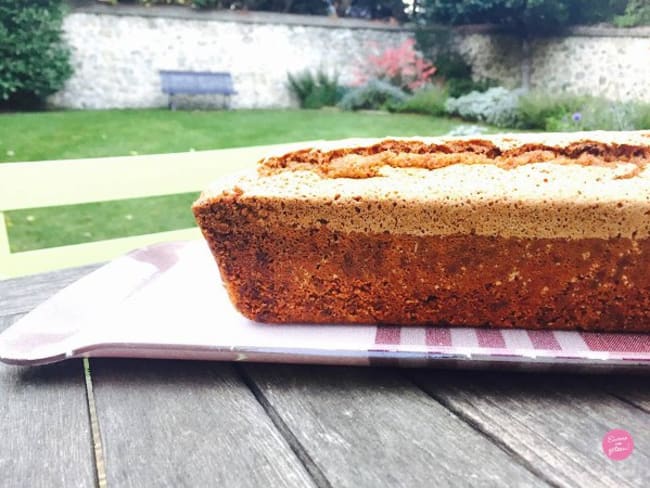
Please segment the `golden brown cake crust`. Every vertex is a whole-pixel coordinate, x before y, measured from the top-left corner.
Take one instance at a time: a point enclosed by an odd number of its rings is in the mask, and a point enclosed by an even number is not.
[[[611,167],[621,163],[633,164],[631,171],[617,178],[628,178],[638,175],[647,165],[650,160],[650,146],[626,143],[602,142],[591,139],[584,139],[564,145],[550,145],[542,142],[526,143],[503,149],[490,140],[474,139],[434,143],[388,139],[371,145],[330,150],[307,149],[265,159],[260,162],[260,174],[264,176],[284,171],[310,170],[329,178],[367,178],[381,176],[380,169],[386,166],[397,168],[437,169],[457,164],[471,165],[476,164],[491,164],[504,169],[509,169],[528,164],[551,162],[558,164],[575,164],[585,166],[602,166]]]
[[[218,263],[226,287],[237,308],[249,318],[267,322],[435,324],[614,331],[650,331],[650,171],[647,167],[650,151],[648,133],[582,135],[563,144],[568,136],[528,135],[466,141],[388,141],[330,149],[304,151],[262,161],[258,172],[246,173],[214,184],[194,206],[194,213]],[[457,163],[439,165],[438,154],[462,156]],[[469,160],[468,151],[487,160]],[[458,152],[438,150],[443,145]]]

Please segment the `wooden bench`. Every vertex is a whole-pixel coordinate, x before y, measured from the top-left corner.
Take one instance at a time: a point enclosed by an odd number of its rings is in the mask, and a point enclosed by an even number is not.
[[[109,260],[130,250],[157,242],[198,238],[200,234],[197,228],[193,228],[43,249],[11,253],[4,212],[12,210],[68,205],[200,191],[212,180],[224,174],[255,165],[257,161],[268,154],[285,152],[312,145],[314,141],[306,142],[174,154],[0,164],[0,279]]]
[[[232,77],[230,73],[226,72],[203,72],[172,70],[161,70],[159,73],[161,78],[162,92],[169,95],[169,107],[172,111],[176,109],[174,95],[188,95],[211,94],[223,95],[224,104],[224,108],[229,107],[231,96],[237,93],[234,89]]]

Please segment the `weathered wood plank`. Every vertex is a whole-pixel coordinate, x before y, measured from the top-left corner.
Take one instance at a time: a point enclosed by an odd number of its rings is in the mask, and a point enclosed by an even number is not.
[[[98,418],[102,436],[108,486],[133,487],[225,486],[232,487],[288,486],[315,486],[309,474],[254,397],[229,364],[174,361],[92,360],[91,367]]]
[[[545,473],[551,482],[560,486],[647,486],[650,478],[650,415],[617,399],[604,391],[600,381],[593,382],[587,377],[575,375],[554,375],[483,372],[439,372],[422,370],[408,372],[415,382],[432,396],[456,413]],[[625,429],[633,436],[636,448],[630,457],[622,461],[612,461],[604,455],[601,445],[604,434],[615,428]],[[648,391],[647,378],[637,377],[634,381],[639,390]]]
[[[605,378],[595,378],[593,381],[598,383],[603,389],[620,399],[633,405],[650,414],[650,377],[646,376],[645,377],[633,376],[613,375]],[[650,425],[647,429],[650,430]]]
[[[94,465],[92,457],[81,361],[76,360],[46,367],[22,368],[0,364],[0,440],[0,486],[50,487],[55,486],[88,487],[95,485]],[[19,319],[23,314],[0,317],[0,332]]]
[[[272,366],[268,365],[241,365],[250,384],[293,434],[308,457],[320,470],[334,487],[370,487],[423,486],[433,484],[441,486],[538,486],[547,484],[516,461],[512,457],[401,376],[394,370],[380,369]]]
[[[46,299],[50,297],[61,289],[101,266],[99,263],[87,266],[60,270],[48,273],[6,280],[0,280],[0,316],[26,312],[32,309]]]

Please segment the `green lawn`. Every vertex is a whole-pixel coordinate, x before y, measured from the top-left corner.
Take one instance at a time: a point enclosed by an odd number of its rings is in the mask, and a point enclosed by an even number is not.
[[[355,113],[333,111],[281,110],[259,111],[219,111],[113,110],[109,111],[74,111],[16,114],[0,114],[0,162],[25,161],[179,152],[318,139],[422,135],[426,136],[444,134],[460,123],[453,120],[419,115]],[[189,207],[197,193],[180,195],[7,212],[12,252],[183,228],[194,225]]]
[[[304,110],[190,111],[144,110],[111,110],[107,111],[73,111],[0,115],[0,162],[42,160],[180,152],[320,139],[332,139],[361,136],[381,137],[388,135],[439,135],[460,124],[449,119],[407,114],[378,114]]]

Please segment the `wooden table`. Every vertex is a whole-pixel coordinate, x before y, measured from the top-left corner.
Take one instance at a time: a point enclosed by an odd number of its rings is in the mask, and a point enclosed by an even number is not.
[[[183,486],[246,487],[306,486],[331,487],[464,486],[650,486],[650,376],[601,376],[464,371],[384,369],[140,360],[90,360],[88,371],[81,360],[30,368],[0,365],[0,486],[50,487],[57,486],[179,487]],[[6,328],[46,298],[91,270],[92,266],[0,282],[0,330]],[[616,462],[605,457],[600,444],[605,433],[614,428],[626,429],[634,438],[635,450],[629,458]]]

